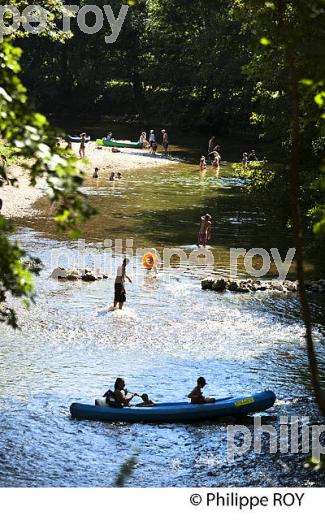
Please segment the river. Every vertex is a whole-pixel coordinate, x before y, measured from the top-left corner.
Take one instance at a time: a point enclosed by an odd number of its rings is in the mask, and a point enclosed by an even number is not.
[[[229,274],[229,248],[277,247],[283,255],[292,241],[282,232],[279,218],[271,213],[265,202],[248,198],[244,191],[242,182],[233,178],[230,166],[222,166],[218,176],[211,172],[200,176],[197,166],[183,163],[164,168],[126,173],[122,182],[109,183],[106,178],[91,182],[84,188],[100,214],[84,227],[82,235],[86,245],[78,250],[76,242],[58,235],[49,217],[34,215],[18,221],[16,235],[28,252],[42,260],[45,267],[37,281],[36,304],[28,311],[17,305],[21,330],[14,331],[4,326],[0,327],[0,364],[2,376],[0,383],[1,428],[0,445],[0,486],[35,487],[108,487],[113,485],[119,468],[131,455],[137,454],[137,464],[127,482],[127,486],[278,485],[281,481],[278,472],[266,479],[263,465],[256,466],[254,457],[248,458],[250,466],[244,474],[227,463],[226,423],[186,425],[105,424],[71,420],[68,407],[72,401],[92,402],[111,386],[117,376],[124,376],[130,391],[147,392],[154,401],[182,400],[193,387],[198,376],[204,375],[208,382],[206,393],[220,397],[271,388],[277,395],[280,414],[293,399],[306,399],[312,397],[302,322],[297,297],[262,293],[257,295],[219,294],[201,291],[200,280],[210,273]],[[155,247],[161,254],[166,247],[179,247],[187,256],[194,250],[200,216],[207,211],[212,214],[214,223],[210,251],[215,259],[215,265],[192,266],[184,260],[162,266],[158,278],[145,274],[139,256],[134,256],[129,269],[133,284],[127,285],[128,299],[124,312],[104,312],[105,308],[112,303],[114,272],[123,255],[110,249],[110,240],[120,240],[124,248],[128,239],[133,248]],[[88,267],[98,266],[109,271],[110,279],[92,283],[58,282],[48,277],[55,266],[73,266],[77,261]],[[313,297],[312,303],[315,326],[315,342],[320,355],[324,356],[325,349],[322,311],[323,299]],[[245,274],[240,266],[238,277]]]

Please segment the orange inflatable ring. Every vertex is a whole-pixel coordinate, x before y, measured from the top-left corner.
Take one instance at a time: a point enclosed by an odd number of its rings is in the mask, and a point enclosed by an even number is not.
[[[157,256],[153,253],[151,252],[147,252],[143,257],[142,261],[143,265],[146,269],[150,270],[157,265],[158,261],[158,260]]]

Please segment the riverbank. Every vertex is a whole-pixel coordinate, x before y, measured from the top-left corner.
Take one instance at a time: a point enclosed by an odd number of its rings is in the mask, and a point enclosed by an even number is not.
[[[167,158],[161,154],[151,155],[146,150],[124,149],[117,153],[113,153],[111,148],[101,148],[97,147],[95,142],[90,142],[86,148],[86,152],[88,164],[84,165],[80,160],[80,166],[86,171],[85,185],[87,185],[87,181],[95,167],[99,168],[99,177],[108,180],[111,173],[124,172],[139,169],[163,167],[177,163],[178,161],[171,157]],[[21,166],[15,165],[9,167],[9,174],[18,180],[18,188],[7,185],[3,186],[0,190],[0,197],[3,202],[1,214],[8,218],[21,218],[25,216],[37,215],[41,211],[33,207],[37,200],[45,194],[46,186],[46,182],[40,180],[35,187],[31,186],[29,178],[26,172]],[[78,156],[79,144],[72,144],[73,150]]]

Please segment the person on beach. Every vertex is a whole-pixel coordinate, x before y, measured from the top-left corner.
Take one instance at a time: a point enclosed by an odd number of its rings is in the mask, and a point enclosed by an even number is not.
[[[115,172],[111,172],[109,179],[109,181],[114,181],[115,179]]]
[[[105,399],[107,405],[113,407],[120,408],[125,407],[129,407],[131,400],[136,396],[140,396],[136,393],[131,394],[128,398],[128,392],[125,387],[125,381],[121,378],[117,378],[114,385],[114,391],[109,389],[103,396]],[[96,400],[94,404],[98,405],[100,404],[100,400]]]
[[[155,153],[156,150],[153,149],[156,147],[156,139],[154,130],[151,130],[149,136],[149,143],[150,153]]]
[[[122,174],[118,172],[116,175],[116,179],[119,180],[123,179],[122,178]]]
[[[212,136],[209,141],[208,146],[208,155],[213,151],[216,145],[216,137],[214,136]]]
[[[99,169],[96,167],[94,170],[92,177],[95,179],[98,179],[99,177],[99,173],[98,175]]]
[[[197,384],[193,390],[188,394],[188,398],[192,399],[191,400],[191,404],[201,404],[214,403],[216,399],[212,398],[208,398],[203,396],[203,388],[207,385],[206,381],[204,377],[199,377],[197,380]]]
[[[133,282],[126,273],[126,266],[128,265],[129,261],[126,257],[123,261],[122,266],[118,267],[117,274],[115,281],[115,285],[114,290],[115,288],[114,301],[114,309],[118,305],[120,310],[122,310],[123,306],[126,301],[125,280],[126,279],[131,283]]]
[[[200,171],[203,171],[207,169],[207,166],[205,156],[202,156],[200,160]]]
[[[1,161],[2,177],[6,182],[9,186],[10,183],[8,177],[8,162],[7,157],[3,154],[1,154]]]
[[[169,140],[168,135],[166,131],[167,130],[162,130],[162,134],[163,140],[162,145],[164,149],[164,151],[166,155],[168,154]]]
[[[86,146],[86,133],[81,133],[83,134],[80,134],[81,141],[80,142],[79,154],[81,159],[84,158],[85,158],[86,154],[85,152]]]
[[[205,247],[207,243],[211,238],[212,217],[208,214],[205,214],[207,215],[201,217],[201,224],[198,236],[198,240],[197,245]]]
[[[149,146],[149,144],[147,138],[147,134],[144,130],[140,135],[139,142],[143,144],[143,147],[148,148]]]

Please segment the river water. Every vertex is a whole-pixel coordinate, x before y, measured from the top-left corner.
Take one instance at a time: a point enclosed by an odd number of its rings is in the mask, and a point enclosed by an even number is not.
[[[76,401],[90,403],[112,385],[117,376],[124,376],[130,391],[147,392],[154,401],[182,400],[193,387],[198,376],[203,375],[209,381],[206,393],[220,397],[268,389],[274,390],[279,399],[278,412],[291,400],[312,396],[302,325],[296,296],[262,294],[252,295],[220,294],[201,291],[200,280],[210,273],[229,274],[229,247],[278,247],[283,255],[291,239],[283,235],[278,217],[272,214],[264,203],[246,198],[241,182],[233,178],[230,167],[223,166],[218,176],[211,172],[201,177],[195,165],[181,164],[152,170],[126,173],[123,181],[111,183],[105,178],[89,182],[85,189],[100,214],[83,228],[84,247],[56,233],[50,218],[45,215],[27,217],[18,222],[17,236],[28,252],[42,260],[45,268],[37,281],[37,303],[28,311],[16,304],[21,329],[16,331],[0,326],[0,364],[2,377],[0,383],[1,430],[0,443],[0,485],[37,487],[68,486],[103,487],[112,486],[121,465],[132,455],[137,454],[137,465],[127,482],[127,486],[278,485],[279,479],[266,481],[264,469],[255,467],[254,476],[238,475],[227,462],[226,423],[186,425],[105,424],[71,420],[69,413],[69,403]],[[129,270],[133,283],[127,286],[128,298],[125,311],[105,312],[112,301],[115,269],[123,257],[114,247],[116,238],[133,248],[154,247],[162,254],[165,247],[179,247],[187,256],[193,251],[200,217],[207,210],[213,215],[214,224],[210,250],[216,260],[214,265],[193,266],[185,260],[162,266],[158,278],[145,274],[140,256],[134,255]],[[109,279],[93,283],[57,282],[48,276],[57,265],[72,266],[77,264],[109,271]],[[325,350],[321,299],[313,298],[312,303],[315,326],[315,343],[322,358]],[[245,274],[240,265],[238,276]]]

